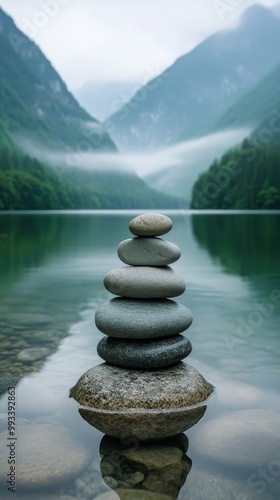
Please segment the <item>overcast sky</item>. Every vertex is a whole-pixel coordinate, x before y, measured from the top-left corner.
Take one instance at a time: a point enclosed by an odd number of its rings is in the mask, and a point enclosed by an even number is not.
[[[53,64],[72,91],[90,80],[99,81],[125,80],[131,82],[143,83],[155,76],[175,61],[180,55],[185,54],[213,32],[228,28],[237,22],[242,12],[257,1],[250,0],[78,0],[0,0],[1,7],[14,18],[19,28],[33,38]],[[280,0],[261,0],[257,2],[269,7],[275,5]]]

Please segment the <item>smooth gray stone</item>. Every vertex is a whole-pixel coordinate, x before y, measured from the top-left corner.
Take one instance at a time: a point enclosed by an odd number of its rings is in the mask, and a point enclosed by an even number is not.
[[[188,338],[181,335],[177,335],[169,338],[154,340],[129,340],[110,338],[111,337],[104,338],[98,343],[97,350],[100,357],[110,364],[123,367],[141,369],[155,369],[173,365],[185,358],[192,352],[192,345]]]
[[[148,299],[173,297],[181,295],[185,290],[186,286],[182,278],[174,270],[167,266],[163,267],[158,267],[138,266],[140,267],[126,266],[128,267],[118,268],[111,271],[106,274],[104,280],[104,285],[107,290],[113,294],[133,298]]]
[[[95,317],[96,326],[100,331],[109,336],[119,338],[142,339],[166,337],[179,334],[189,328],[192,323],[193,318],[190,310],[183,305],[168,299],[141,300],[133,299],[129,299],[118,297],[102,304],[96,312]]]
[[[129,226],[130,232],[136,236],[160,236],[165,234],[171,230],[173,226],[172,220],[168,217],[162,214],[156,213],[146,213],[136,217],[130,221]]]
[[[179,247],[169,241],[154,237],[137,237],[132,239],[128,239],[121,242],[118,247],[118,255],[121,261],[128,265],[139,266],[166,266],[175,262],[180,258],[181,254]]]

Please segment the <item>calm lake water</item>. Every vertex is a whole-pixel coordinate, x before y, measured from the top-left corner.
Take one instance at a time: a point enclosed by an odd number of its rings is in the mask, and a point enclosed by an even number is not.
[[[246,213],[196,214],[180,212],[166,212],[174,220],[174,229],[165,237],[181,247],[182,257],[174,266],[188,284],[184,295],[175,299],[191,309],[195,320],[187,333],[193,345],[193,350],[187,361],[201,372],[216,388],[203,418],[184,434],[189,442],[187,451],[182,445],[183,439],[175,439],[164,445],[154,444],[144,453],[163,458],[162,467],[149,473],[144,482],[143,468],[135,466],[135,458],[130,471],[126,461],[120,459],[118,442],[105,441],[102,434],[82,419],[78,412],[79,405],[69,397],[69,390],[86,370],[102,361],[96,353],[96,346],[102,335],[95,327],[94,314],[97,307],[111,296],[103,287],[102,280],[106,272],[121,265],[116,252],[118,242],[131,236],[126,225],[135,213],[126,211],[101,213],[0,214],[0,328],[0,465],[1,498],[38,499],[70,499],[119,498],[109,491],[123,485],[129,475],[135,479],[125,489],[134,488],[129,495],[120,498],[139,499],[174,498],[196,500],[247,500],[280,498],[280,368],[279,364],[280,274],[280,213],[250,214]],[[16,494],[9,492],[6,475],[10,472],[7,421],[9,386],[16,386]],[[51,461],[50,429],[61,435],[56,444],[65,456],[65,470],[56,471],[56,451]],[[43,358],[30,362],[23,350],[38,347]],[[30,464],[37,453],[40,465],[40,450],[43,454],[43,463],[31,475]],[[76,462],[71,461],[71,448],[76,439],[80,444]],[[245,434],[235,425],[241,415]],[[25,446],[20,444],[26,432],[30,434]],[[143,490],[159,493],[148,496]],[[38,428],[41,436],[36,447],[37,436]],[[208,436],[202,444],[199,436]],[[278,430],[273,426],[278,419]]]

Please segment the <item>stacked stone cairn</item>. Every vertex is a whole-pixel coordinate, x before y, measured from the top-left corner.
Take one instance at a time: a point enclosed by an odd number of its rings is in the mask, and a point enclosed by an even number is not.
[[[118,254],[125,267],[112,270],[105,275],[104,286],[111,293],[118,296],[101,305],[96,312],[95,319],[97,328],[106,335],[98,344],[97,351],[99,355],[106,363],[93,367],[84,374],[70,392],[70,396],[89,409],[84,408],[79,411],[83,418],[103,432],[113,437],[136,437],[141,440],[166,438],[183,432],[197,422],[205,412],[206,406],[202,404],[213,391],[213,387],[191,366],[182,362],[191,352],[192,346],[188,338],[180,334],[188,329],[192,322],[192,315],[188,308],[170,299],[185,293],[185,284],[182,278],[169,266],[181,257],[180,249],[172,243],[159,237],[172,230],[173,223],[170,218],[161,214],[147,213],[134,218],[129,224],[129,229],[135,237],[121,242],[118,247]]]
[[[173,365],[189,355],[192,349],[190,341],[180,333],[188,328],[192,322],[192,314],[186,307],[168,299],[182,294],[185,290],[185,284],[181,277],[168,266],[180,258],[181,253],[179,248],[171,242],[158,238],[171,230],[173,222],[166,216],[158,214],[147,214],[134,218],[128,226],[135,238],[122,241],[118,247],[118,253],[120,260],[129,266],[106,273],[104,284],[107,290],[113,294],[122,296],[102,305],[96,313],[96,327],[108,336],[100,341],[96,350],[102,359],[111,364],[122,367],[141,369],[155,369]]]

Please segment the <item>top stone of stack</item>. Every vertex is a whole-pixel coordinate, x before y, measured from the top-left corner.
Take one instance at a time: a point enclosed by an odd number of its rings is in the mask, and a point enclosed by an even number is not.
[[[172,229],[173,225],[172,220],[168,217],[164,215],[156,213],[147,213],[138,216],[131,220],[129,224],[129,229],[132,234],[136,236],[145,236],[150,237],[159,236],[163,235],[167,233]]]

